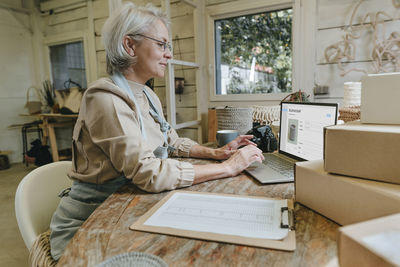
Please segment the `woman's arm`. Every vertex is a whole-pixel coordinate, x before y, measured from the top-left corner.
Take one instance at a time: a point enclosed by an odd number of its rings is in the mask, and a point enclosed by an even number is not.
[[[87,109],[84,116],[85,124],[85,130],[80,135],[80,142],[85,142],[85,146],[81,145],[81,147],[89,147],[84,153],[90,160],[85,158],[86,162],[80,163],[85,169],[90,168],[92,180],[96,184],[98,177],[109,179],[123,174],[126,178],[131,179],[133,183],[143,190],[150,192],[158,192],[183,187],[190,186],[194,179],[194,172],[193,165],[187,162],[182,162],[171,159],[162,160],[155,157],[153,152],[154,148],[150,144],[158,144],[162,145],[163,139],[146,141],[141,134],[139,122],[131,111],[136,112],[126,101],[126,99],[114,94],[110,93],[105,90],[98,90],[95,89],[87,91],[82,103],[81,108]],[[111,86],[103,86],[107,89]]]
[[[252,135],[241,135],[226,145],[220,148],[215,149],[206,147],[199,145],[193,145],[189,152],[189,157],[196,158],[200,158],[215,159],[220,160],[227,159],[235,153],[239,147],[249,145],[256,145],[249,140],[254,136]]]
[[[193,184],[196,184],[211,180],[235,176],[237,175],[245,169],[252,163],[255,161],[262,162],[264,159],[262,151],[255,146],[251,144],[244,147],[240,149],[233,153],[231,157],[227,160],[221,163],[216,164],[198,165],[193,165],[195,174]]]

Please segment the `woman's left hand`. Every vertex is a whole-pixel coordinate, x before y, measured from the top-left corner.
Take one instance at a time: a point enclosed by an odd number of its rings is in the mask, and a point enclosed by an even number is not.
[[[237,151],[240,147],[248,145],[252,145],[256,146],[256,144],[249,140],[254,137],[252,136],[254,135],[241,135],[236,138],[224,146],[215,150],[215,159],[221,160],[226,159],[227,159]]]

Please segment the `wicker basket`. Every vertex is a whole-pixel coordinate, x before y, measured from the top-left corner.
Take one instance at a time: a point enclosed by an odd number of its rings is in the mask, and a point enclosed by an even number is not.
[[[218,130],[237,130],[240,134],[244,134],[252,128],[253,123],[252,116],[253,110],[254,109],[250,108],[224,107],[226,108],[216,108]]]
[[[253,108],[253,121],[262,124],[260,125],[272,124],[272,122],[281,120],[280,119],[280,107],[279,105],[271,106],[258,106],[254,105]]]
[[[338,119],[343,121],[346,122],[358,120],[360,119],[360,106],[348,106],[339,109],[339,115]]]
[[[36,239],[33,244],[30,250],[29,256],[30,266],[52,267],[55,267],[58,263],[52,258],[50,250],[50,236],[51,232],[50,229],[45,232],[40,234]]]

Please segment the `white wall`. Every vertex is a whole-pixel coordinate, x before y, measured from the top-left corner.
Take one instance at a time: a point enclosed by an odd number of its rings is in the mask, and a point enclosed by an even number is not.
[[[359,0],[318,0],[317,9],[316,49],[315,76],[315,83],[329,86],[329,94],[315,97],[317,101],[330,102],[337,102],[341,103],[343,100],[343,83],[348,81],[357,82],[365,74],[360,72],[351,72],[341,77],[341,71],[338,66],[337,62],[329,63],[325,60],[324,52],[327,47],[336,43],[342,39],[345,34],[344,27],[349,24],[352,13]],[[392,21],[388,20],[384,23],[386,32],[384,38],[386,38],[394,31],[400,32],[400,8],[395,8],[390,0],[366,0],[362,2],[354,16],[353,25],[359,25],[367,13],[375,15],[379,11],[383,11],[394,18]],[[355,50],[354,59],[350,60],[346,59],[345,70],[356,68],[366,69],[370,73],[375,73],[372,67],[373,32],[368,25],[360,31],[361,35],[359,39],[354,40]],[[378,36],[382,40],[383,31],[382,27],[379,27]]]
[[[26,99],[26,92],[28,87],[34,85],[34,73],[32,45],[32,36],[29,29],[29,16],[23,13],[0,8],[0,34],[1,38],[0,45],[0,104],[0,150],[10,150],[14,152],[9,155],[10,162],[22,162],[22,142],[20,129],[8,129],[8,125],[27,122],[31,120],[20,117],[17,114],[26,113],[24,106]],[[37,135],[29,134],[33,138]]]

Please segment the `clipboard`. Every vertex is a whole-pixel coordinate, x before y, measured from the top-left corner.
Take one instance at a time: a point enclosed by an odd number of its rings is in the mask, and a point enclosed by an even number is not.
[[[203,194],[217,196],[225,196],[243,198],[274,200],[278,200],[273,198],[258,197],[216,193],[198,192],[180,190],[178,191],[172,191],[149,210],[130,226],[130,229],[139,231],[163,234],[168,235],[184,237],[203,240],[220,242],[264,248],[268,248],[287,251],[294,251],[296,248],[295,226],[295,221],[293,200],[287,198],[287,207],[281,207],[281,218],[280,224],[281,228],[288,228],[288,234],[284,239],[278,240],[266,239],[240,236],[236,235],[223,234],[199,231],[180,229],[170,227],[166,227],[149,225],[145,225],[145,222],[159,209],[176,193],[197,194]],[[282,216],[287,216],[285,222],[282,221]]]

